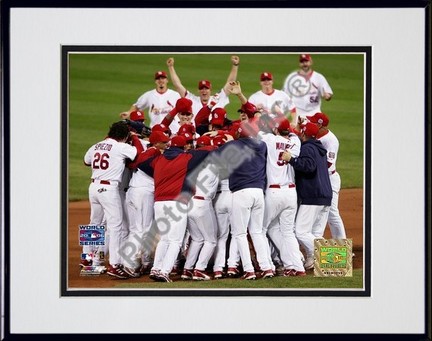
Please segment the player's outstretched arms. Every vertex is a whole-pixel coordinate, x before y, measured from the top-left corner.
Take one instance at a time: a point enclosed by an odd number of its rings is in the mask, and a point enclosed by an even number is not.
[[[174,58],[170,57],[171,58],[168,58],[166,64],[167,62],[168,69],[173,85],[178,93],[179,93],[181,97],[185,97],[187,92],[186,88],[182,85],[181,81],[175,70],[174,65]]]

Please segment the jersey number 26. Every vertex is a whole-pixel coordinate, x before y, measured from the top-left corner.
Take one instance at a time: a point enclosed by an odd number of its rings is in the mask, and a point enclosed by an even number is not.
[[[101,153],[96,153],[94,156],[94,158],[92,168],[95,169],[99,169],[106,170],[109,166],[109,154],[107,153],[99,154]]]

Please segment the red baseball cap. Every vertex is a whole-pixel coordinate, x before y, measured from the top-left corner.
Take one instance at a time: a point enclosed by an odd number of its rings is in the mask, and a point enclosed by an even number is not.
[[[212,145],[216,146],[220,146],[226,143],[225,138],[225,137],[220,135],[216,135],[212,140]]]
[[[292,132],[291,125],[288,119],[284,118],[282,120],[278,122],[278,124],[277,128],[280,134],[287,134],[287,132]]]
[[[192,135],[196,132],[195,127],[193,124],[189,124],[188,123],[181,125],[177,133],[178,135],[182,135],[183,134],[188,133]]]
[[[223,126],[224,126],[225,119],[227,114],[225,109],[223,108],[215,108],[211,113],[211,117],[210,122],[212,125]]]
[[[314,123],[310,122],[307,122],[306,124],[301,127],[301,132],[310,137],[316,137],[319,131],[319,127]]]
[[[171,130],[166,125],[162,124],[156,124],[151,128],[152,132],[155,131],[160,131],[169,135],[171,134]]]
[[[211,82],[207,80],[201,80],[198,84],[198,89],[206,88],[211,89]]]
[[[187,143],[187,141],[185,137],[181,135],[175,135],[171,140],[170,146],[175,147],[179,147],[183,148]]]
[[[186,133],[178,134],[178,136],[181,136],[185,138],[187,144],[188,143],[193,143],[194,140],[193,135],[187,132]]]
[[[321,112],[317,112],[312,116],[306,116],[309,121],[313,123],[317,123],[322,125],[323,126],[328,126],[329,122],[329,119],[327,115]]]
[[[267,72],[263,72],[260,77],[261,82],[262,81],[267,80],[273,80],[273,77],[271,73]]]
[[[307,61],[311,61],[312,59],[311,55],[309,54],[300,54],[299,59],[300,62]]]
[[[130,114],[130,120],[135,121],[139,121],[143,122],[145,119],[144,113],[141,111],[132,111]]]
[[[196,145],[199,146],[208,146],[212,144],[212,141],[210,137],[206,135],[205,135],[198,137],[198,139],[196,141]]]
[[[170,140],[168,136],[161,131],[152,131],[149,137],[149,141],[152,145],[153,144],[160,142],[167,142]]]
[[[164,71],[157,71],[155,74],[154,79],[157,79],[162,77],[163,78],[167,78],[167,73]]]

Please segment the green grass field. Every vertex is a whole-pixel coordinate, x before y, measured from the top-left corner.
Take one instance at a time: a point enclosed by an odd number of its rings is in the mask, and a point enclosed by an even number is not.
[[[124,281],[119,283],[115,288],[146,289],[150,288],[165,289],[241,289],[266,289],[270,290],[277,289],[314,289],[318,290],[335,289],[359,289],[363,288],[363,271],[360,269],[354,269],[351,277],[316,277],[312,274],[302,277],[284,277],[277,276],[270,279],[260,279],[249,281],[225,278],[220,280],[202,281],[190,281],[176,280],[172,283],[149,282],[135,283],[131,283]]]
[[[174,57],[176,70],[184,86],[192,92],[197,93],[197,82],[203,78],[212,81],[214,91],[221,89],[225,83],[231,67],[230,54],[95,54],[69,54],[68,77],[68,180],[68,199],[72,201],[88,199],[88,187],[91,170],[83,164],[83,156],[90,146],[104,138],[111,124],[119,119],[119,113],[128,110],[142,93],[154,88],[153,74],[158,70],[167,70],[166,61],[168,57]],[[314,66],[317,71],[325,75],[333,90],[334,96],[330,102],[323,103],[322,110],[331,118],[329,127],[341,141],[337,167],[342,179],[342,188],[363,187],[364,117],[364,54],[313,54]],[[240,64],[238,76],[243,92],[247,97],[260,89],[259,78],[262,71],[273,72],[275,88],[280,89],[286,76],[298,67],[298,54],[240,54]],[[238,99],[234,97],[226,108],[230,118],[237,118]]]

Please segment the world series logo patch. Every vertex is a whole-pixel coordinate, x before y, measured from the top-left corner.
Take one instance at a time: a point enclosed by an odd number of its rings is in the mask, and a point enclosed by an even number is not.
[[[314,276],[321,277],[352,277],[352,239],[314,239]]]
[[[103,225],[79,225],[79,245],[83,246],[86,245],[105,245],[105,226]]]

